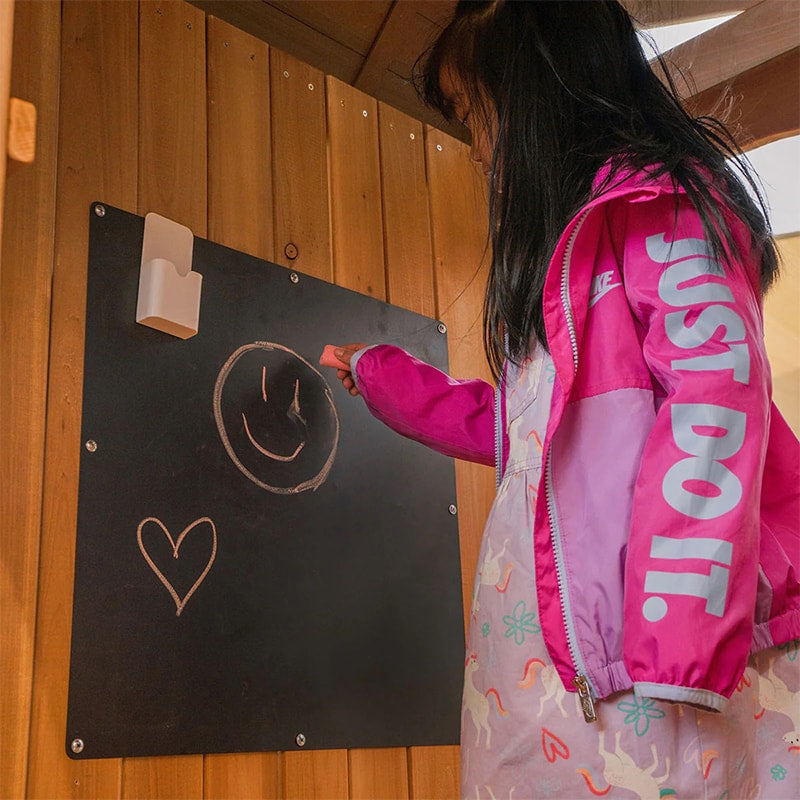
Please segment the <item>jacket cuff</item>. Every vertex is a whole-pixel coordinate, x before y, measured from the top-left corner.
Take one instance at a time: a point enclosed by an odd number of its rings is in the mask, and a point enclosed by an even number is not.
[[[649,682],[635,682],[634,687],[634,694],[638,697],[644,697],[691,704],[712,711],[725,711],[728,701],[725,697],[709,690]]]
[[[351,374],[352,377],[357,389],[361,392],[361,388],[359,384],[357,372],[357,363],[363,354],[377,346],[378,345],[372,344],[357,351],[352,355],[350,360]]]

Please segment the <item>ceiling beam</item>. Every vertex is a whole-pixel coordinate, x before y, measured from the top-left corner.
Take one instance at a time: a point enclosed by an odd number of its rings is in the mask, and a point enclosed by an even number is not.
[[[734,18],[664,53],[664,59],[680,94],[690,97],[734,78],[738,75],[800,46],[800,19],[797,0],[763,0]],[[659,65],[653,64],[657,74],[662,74]]]
[[[725,15],[742,11],[755,4],[760,0],[621,0],[623,5],[640,26],[647,28],[683,23]]]
[[[712,87],[686,101],[687,110],[694,116],[710,115],[721,119],[731,132],[740,148],[748,150],[776,140],[800,133],[800,47],[795,48],[738,75],[731,81]]]

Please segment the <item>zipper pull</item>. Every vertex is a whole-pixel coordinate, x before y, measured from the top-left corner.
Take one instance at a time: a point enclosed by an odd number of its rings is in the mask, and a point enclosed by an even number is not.
[[[591,723],[597,720],[595,705],[591,695],[586,677],[578,675],[572,680],[577,689],[584,717],[586,723]]]

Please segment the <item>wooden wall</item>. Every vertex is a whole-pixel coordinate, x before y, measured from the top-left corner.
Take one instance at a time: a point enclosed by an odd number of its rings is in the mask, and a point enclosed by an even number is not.
[[[200,236],[446,321],[453,374],[468,376],[481,361],[480,308],[483,276],[474,274],[485,252],[485,192],[462,144],[182,2],[23,2],[17,2],[12,94],[35,103],[40,114],[35,164],[9,166],[2,268],[2,372],[0,582],[2,623],[0,789],[1,798],[455,798],[458,793],[458,747],[240,754],[87,761],[72,761],[64,752],[78,471],[89,203],[97,199],[139,214],[155,211],[184,224]],[[458,464],[457,481],[465,599],[468,604],[481,529],[493,495],[493,470]],[[290,243],[298,253],[292,261],[286,255]]]

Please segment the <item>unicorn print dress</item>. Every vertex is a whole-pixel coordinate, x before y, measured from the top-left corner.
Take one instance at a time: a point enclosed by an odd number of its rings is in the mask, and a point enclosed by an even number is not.
[[[586,724],[576,693],[565,691],[545,648],[539,623],[534,576],[532,531],[542,464],[541,457],[555,374],[550,356],[541,349],[521,367],[508,369],[505,385],[510,455],[482,538],[468,631],[462,712],[462,797],[477,800],[525,800],[529,798],[637,798],[651,800],[667,797],[718,800],[800,798],[800,664],[797,641],[753,656],[724,714],[621,693],[597,703],[597,722]]]

